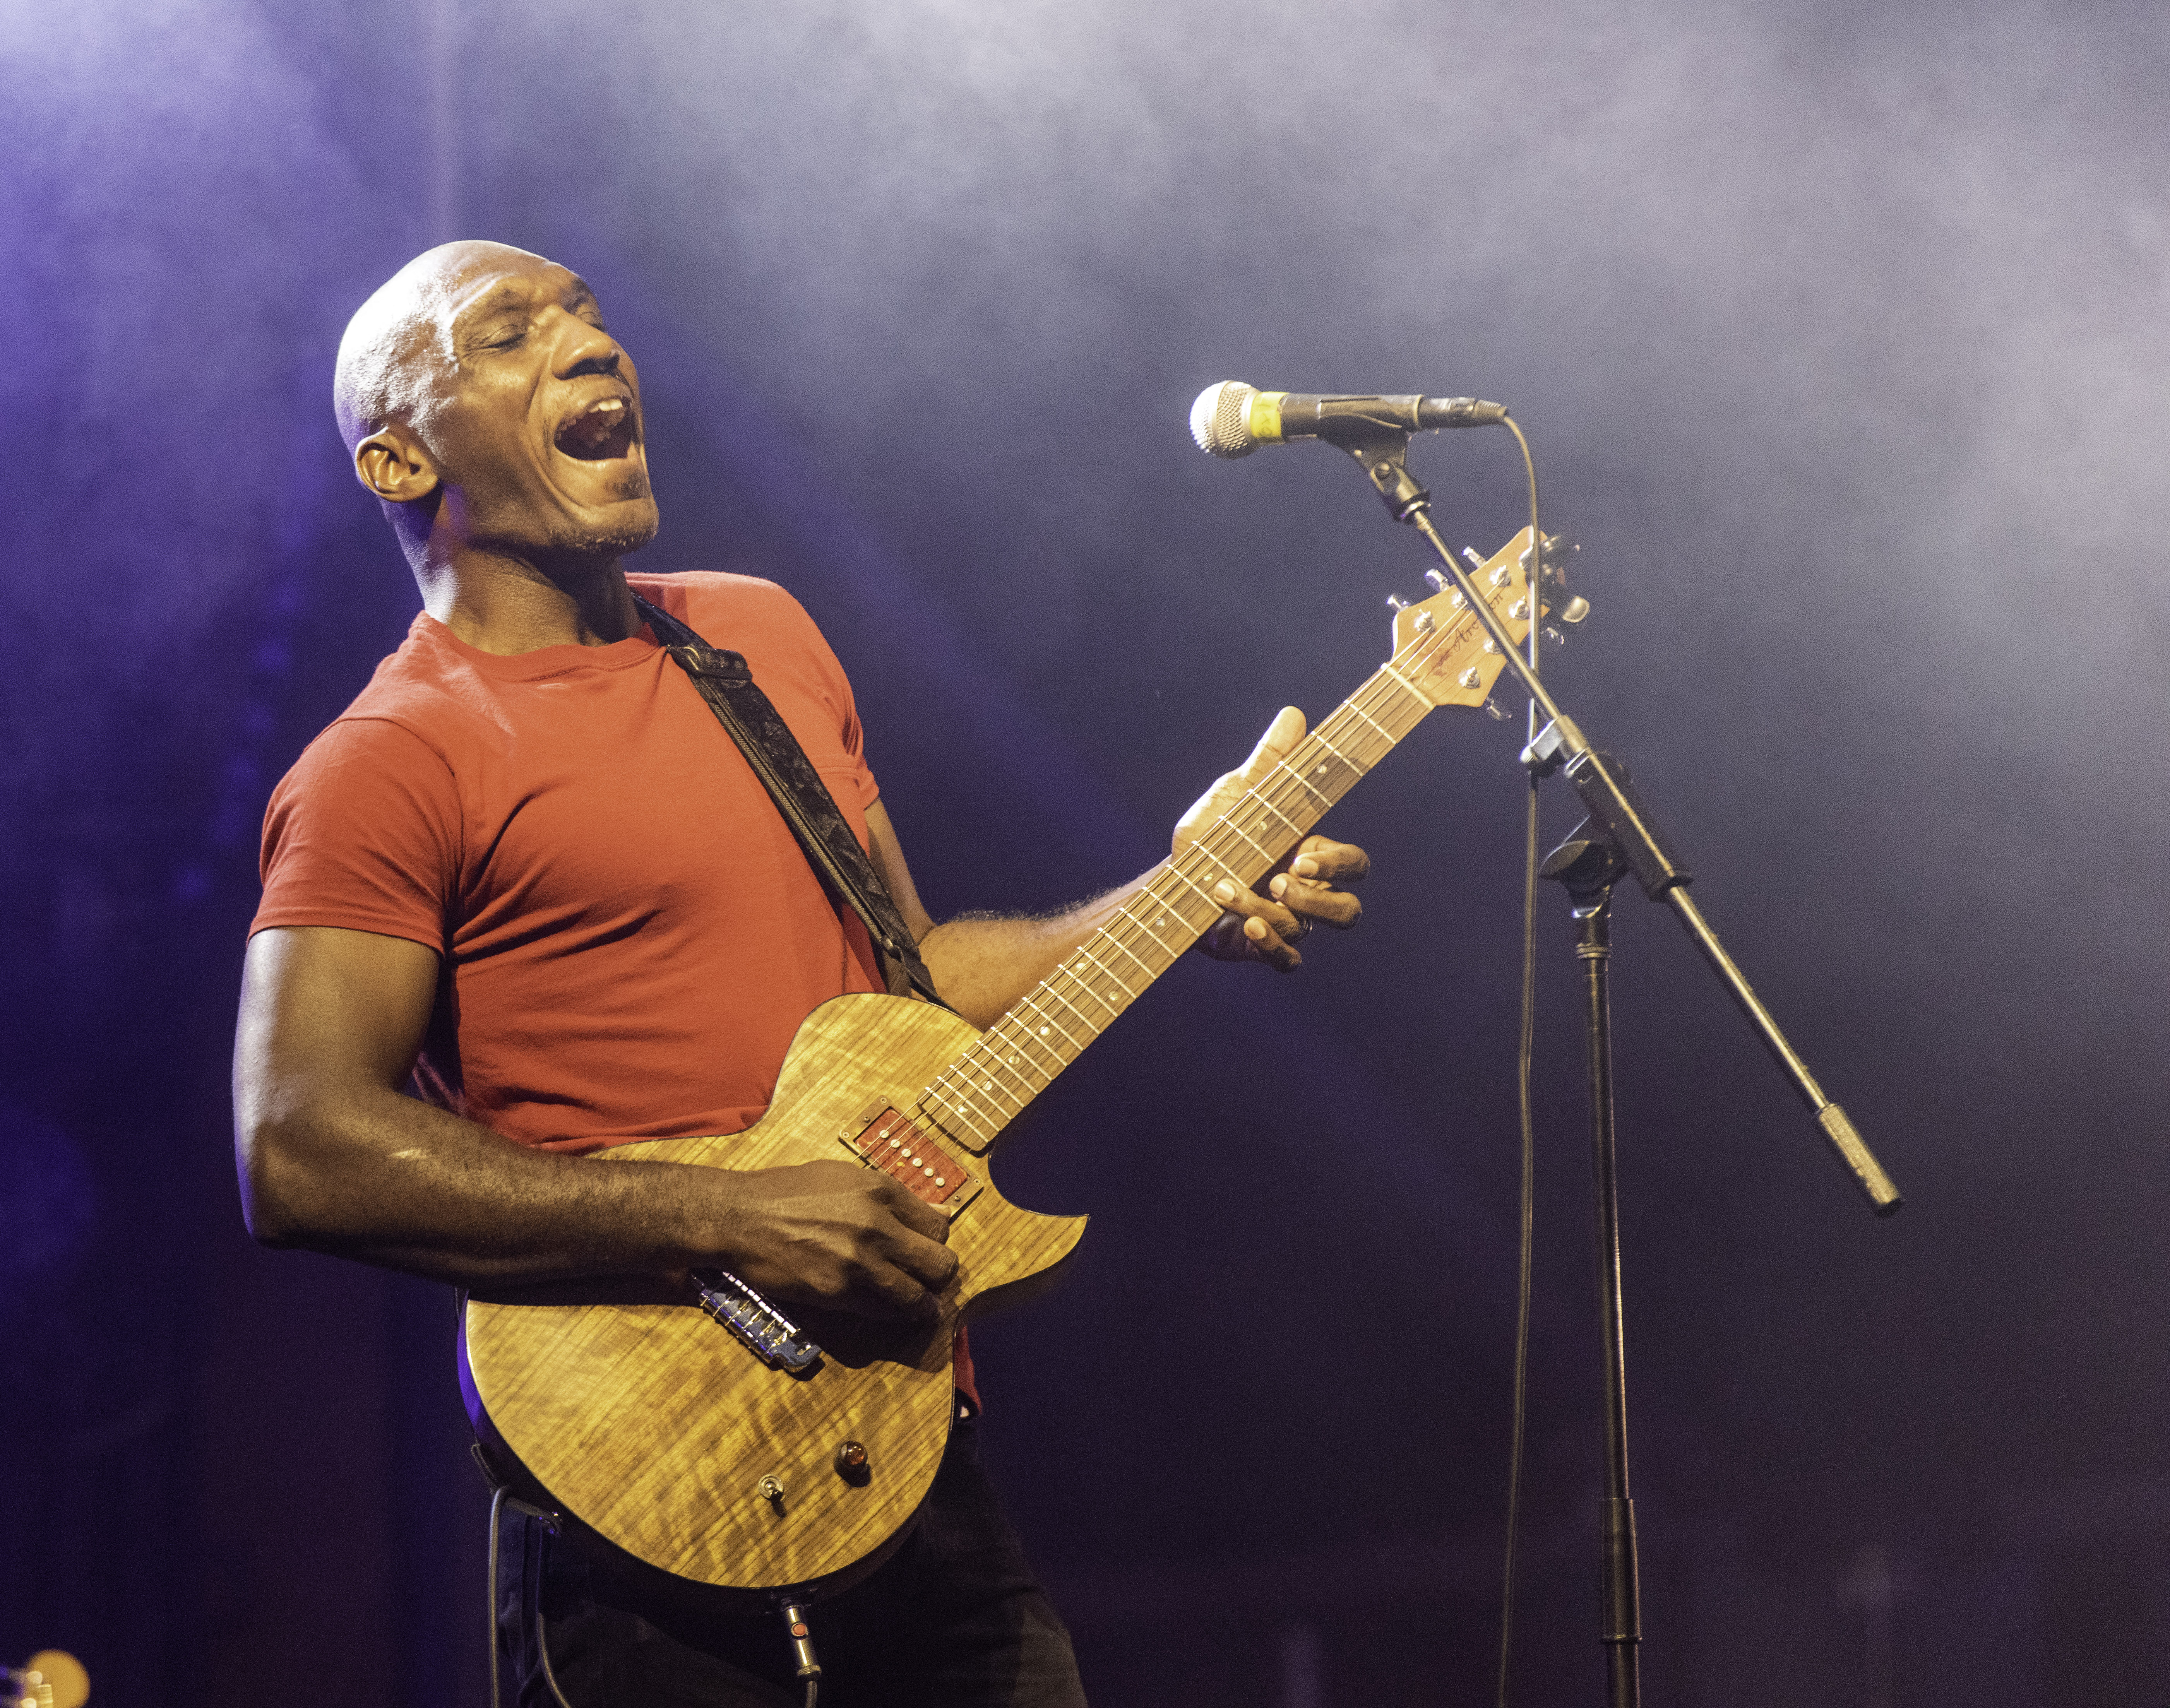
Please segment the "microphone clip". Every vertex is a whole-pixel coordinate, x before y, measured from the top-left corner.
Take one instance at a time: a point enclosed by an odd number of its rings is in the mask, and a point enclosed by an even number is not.
[[[1429,508],[1431,494],[1408,472],[1405,462],[1410,433],[1387,430],[1360,436],[1336,434],[1334,440],[1356,459],[1397,522],[1408,524],[1419,512]]]

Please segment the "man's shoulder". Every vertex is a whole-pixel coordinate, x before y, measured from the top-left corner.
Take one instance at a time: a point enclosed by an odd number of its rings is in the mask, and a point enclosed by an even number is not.
[[[743,636],[750,627],[778,637],[817,634],[815,623],[795,597],[778,584],[762,578],[725,572],[687,571],[665,574],[628,574],[626,579],[633,591],[689,625],[713,644],[730,647],[734,631]]]
[[[313,744],[334,747],[348,754],[370,750],[404,753],[417,743],[449,762],[449,751],[498,720],[486,696],[478,694],[420,619],[399,648],[379,661],[369,682]]]

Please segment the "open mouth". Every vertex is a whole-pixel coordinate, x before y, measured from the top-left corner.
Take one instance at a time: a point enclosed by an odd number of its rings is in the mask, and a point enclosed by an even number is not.
[[[636,420],[628,399],[615,396],[598,400],[563,422],[555,431],[554,442],[558,449],[570,457],[584,461],[605,461],[628,456],[636,440]]]

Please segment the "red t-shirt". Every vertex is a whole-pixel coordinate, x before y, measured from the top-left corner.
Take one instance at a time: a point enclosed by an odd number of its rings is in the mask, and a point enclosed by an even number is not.
[[[834,905],[767,793],[691,683],[649,632],[603,647],[561,645],[506,657],[476,650],[425,613],[359,697],[306,751],[273,793],[264,831],[262,902],[251,928],[328,926],[408,938],[441,953],[444,979],[416,1078],[430,1100],[524,1145],[578,1153],[634,1140],[734,1133],[752,1124],[767,1107],[789,1039],[810,1009],[839,993],[882,990],[879,963],[861,922]],[[628,576],[633,587],[719,646],[740,653],[864,841],[863,813],[877,798],[847,679],[814,624],[792,596],[771,583],[738,575]]]

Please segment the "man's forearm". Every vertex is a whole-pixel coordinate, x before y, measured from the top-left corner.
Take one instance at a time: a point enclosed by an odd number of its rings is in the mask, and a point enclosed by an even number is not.
[[[600,1166],[594,1159],[531,1150],[453,1115],[392,1092],[365,1087],[347,1097],[308,1104],[244,1128],[242,1137],[244,1206],[253,1233],[268,1245],[323,1251],[457,1284],[536,1281],[569,1276],[665,1271],[701,1261],[724,1262],[738,1175],[662,1162]]]
[[[1104,925],[1146,880],[1141,877],[1056,915],[1033,918],[966,914],[938,925],[922,938],[919,949],[943,999],[975,1025],[984,1028],[1032,989],[1093,932]]]

